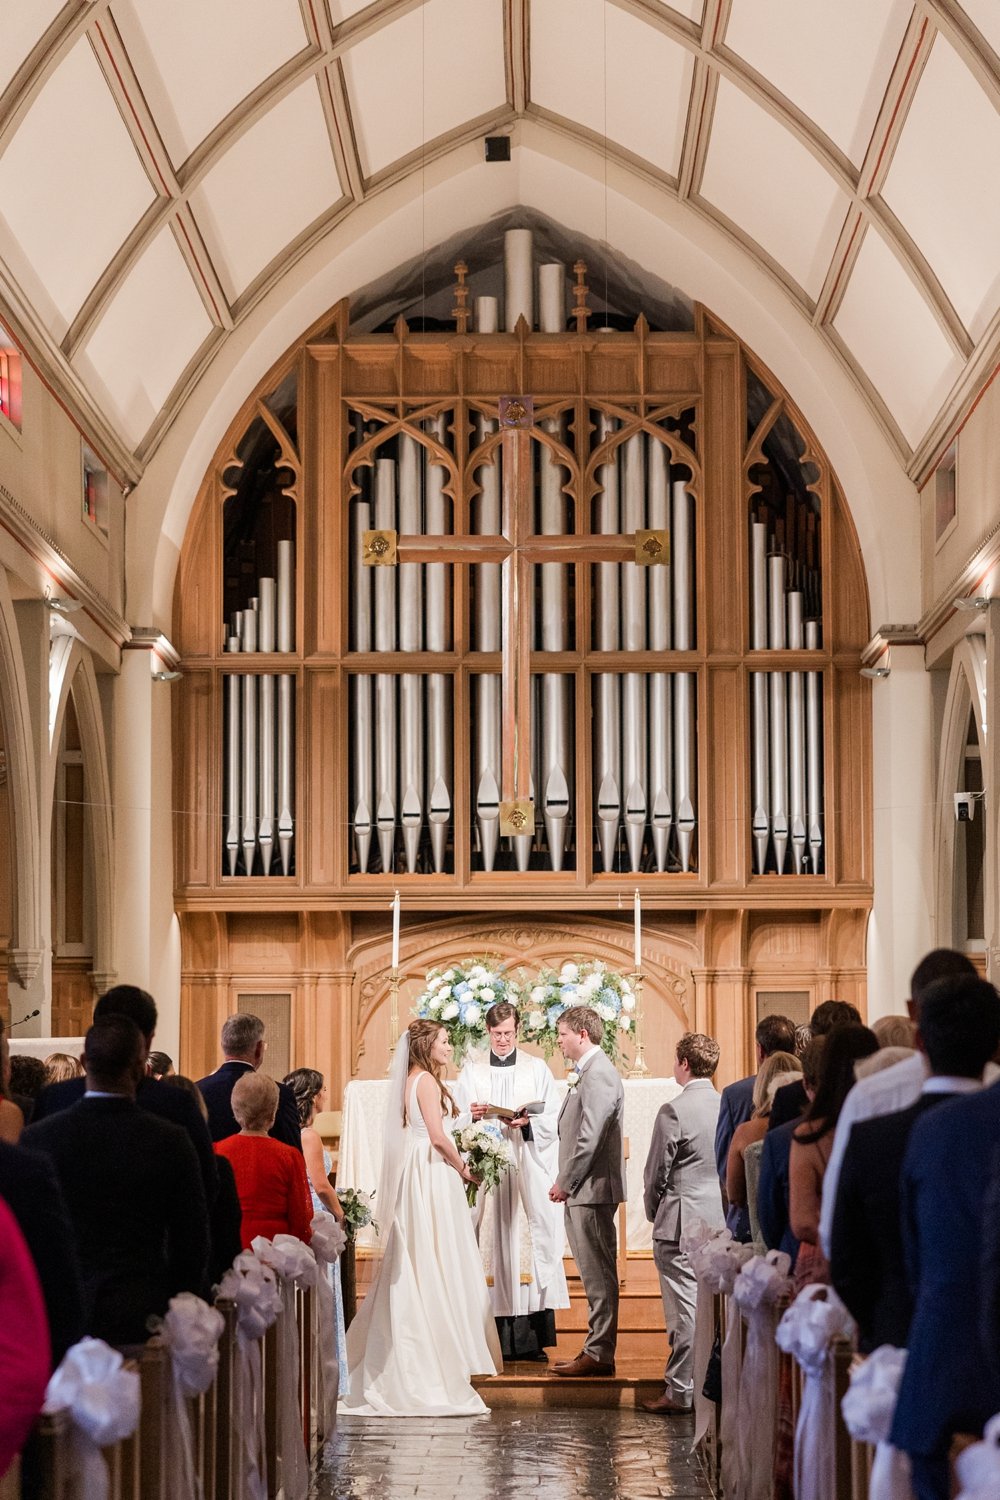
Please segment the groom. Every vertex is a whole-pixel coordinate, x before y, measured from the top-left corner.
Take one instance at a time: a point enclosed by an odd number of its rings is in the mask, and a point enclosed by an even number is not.
[[[616,1068],[599,1046],[605,1027],[599,1015],[587,1005],[568,1008],[558,1022],[558,1045],[565,1060],[572,1065],[578,1080],[565,1099],[559,1117],[559,1173],[548,1195],[553,1202],[564,1203],[566,1231],[589,1305],[587,1338],[582,1352],[574,1359],[553,1364],[553,1373],[560,1376],[613,1376],[617,1333],[619,1289],[616,1255],[616,1208],[626,1198],[623,1130],[624,1089]]]

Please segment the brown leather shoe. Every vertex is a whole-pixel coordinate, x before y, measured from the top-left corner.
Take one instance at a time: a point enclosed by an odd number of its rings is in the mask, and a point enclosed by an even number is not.
[[[652,1413],[670,1416],[690,1415],[693,1409],[689,1406],[683,1406],[673,1401],[665,1391],[660,1397],[652,1401],[642,1401],[640,1404],[643,1410]]]
[[[553,1374],[563,1377],[612,1377],[616,1371],[613,1363],[601,1363],[582,1352],[573,1360],[556,1364],[550,1367]]]

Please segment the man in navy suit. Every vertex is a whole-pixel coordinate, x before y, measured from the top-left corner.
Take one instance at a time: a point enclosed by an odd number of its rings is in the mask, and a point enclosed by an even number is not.
[[[50,1163],[39,1153],[0,1141],[0,1194],[17,1221],[35,1265],[45,1304],[49,1327],[53,1370],[57,1367],[68,1349],[84,1335],[83,1299],[80,1267],[74,1232],[60,1186]]]
[[[883,1344],[907,1347],[913,1300],[906,1280],[900,1214],[900,1177],[910,1133],[920,1116],[959,1094],[975,1092],[981,1087],[984,1067],[1000,1045],[1000,1007],[990,986],[954,976],[936,981],[921,996],[918,1009],[918,1045],[929,1063],[930,1074],[917,1101],[908,1108],[854,1124],[842,1163],[832,1225],[830,1266],[832,1283],[859,1325],[859,1347],[864,1354]]]
[[[947,1500],[949,1489],[948,1453],[955,1432],[980,1433],[986,1421],[1000,1409],[1000,1381],[984,1337],[984,1289],[981,1271],[986,1193],[1000,1140],[1000,1083],[965,1097],[945,1102],[916,1121],[910,1134],[902,1174],[902,1228],[908,1278],[915,1300],[907,1360],[890,1437],[892,1444],[910,1454],[916,1500]],[[968,984],[981,990],[984,1004],[1000,1002],[994,987],[976,979]]]
[[[208,1124],[212,1141],[216,1142],[239,1133],[240,1127],[231,1108],[231,1095],[237,1080],[245,1074],[260,1068],[265,1052],[264,1022],[250,1013],[237,1013],[228,1017],[222,1026],[221,1045],[225,1061],[214,1073],[198,1080],[198,1086],[205,1100],[208,1112]],[[287,1085],[278,1082],[279,1100],[275,1123],[269,1132],[270,1136],[301,1151],[301,1127],[293,1090]]]
[[[217,1192],[217,1172],[211,1137],[195,1100],[182,1090],[148,1076],[144,1073],[136,1091],[136,1100],[141,1108],[182,1128],[190,1138],[199,1163],[206,1200],[211,1207]],[[138,1027],[145,1043],[144,1068],[158,1020],[156,1004],[151,995],[137,986],[119,985],[108,990],[96,1003],[93,1015],[95,1024],[112,1015],[124,1015]],[[71,1106],[83,1098],[87,1085],[82,1077],[48,1085],[39,1095],[31,1121],[37,1122]]]
[[[753,1091],[756,1078],[754,1074],[726,1086],[722,1091],[715,1140],[715,1158],[722,1187],[725,1192],[728,1155],[733,1136],[738,1126],[750,1119],[753,1109]],[[762,1018],[757,1025],[755,1036],[758,1068],[768,1056],[780,1051],[794,1053],[795,1028],[791,1020],[781,1015],[770,1015]],[[729,1206],[726,1223],[738,1240],[749,1240],[750,1230],[748,1209]]]

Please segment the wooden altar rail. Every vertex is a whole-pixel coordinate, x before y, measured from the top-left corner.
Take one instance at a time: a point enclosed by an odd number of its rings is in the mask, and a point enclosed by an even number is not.
[[[135,1435],[102,1451],[109,1471],[108,1500],[165,1500],[170,1492],[168,1465],[178,1462],[177,1429],[169,1352],[157,1336],[150,1340],[133,1363],[140,1376],[141,1416]],[[194,1471],[207,1500],[246,1500],[246,1464],[242,1435],[233,1417],[237,1354],[236,1305],[220,1298],[214,1304],[224,1318],[216,1376],[205,1394],[188,1401]],[[320,1303],[313,1290],[295,1290],[295,1319],[299,1336],[299,1406],[307,1455],[311,1460],[326,1438],[317,1320]],[[88,1500],[74,1471],[71,1425],[66,1412],[38,1418],[34,1435],[39,1457],[39,1500]],[[282,1455],[280,1445],[278,1352],[282,1314],[262,1340],[264,1462],[268,1496],[276,1496],[281,1482]],[[0,1500],[20,1500],[20,1465],[16,1462],[0,1482]]]

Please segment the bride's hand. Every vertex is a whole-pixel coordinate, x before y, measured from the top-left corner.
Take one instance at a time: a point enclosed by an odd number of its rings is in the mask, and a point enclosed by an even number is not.
[[[463,1163],[460,1175],[465,1182],[471,1185],[480,1185],[482,1179],[476,1176],[472,1173],[467,1165]]]

